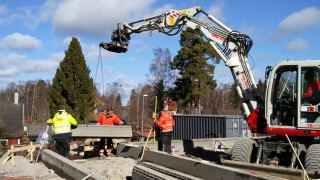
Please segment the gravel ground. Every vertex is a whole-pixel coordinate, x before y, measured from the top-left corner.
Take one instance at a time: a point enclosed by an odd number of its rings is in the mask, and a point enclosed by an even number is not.
[[[123,180],[130,179],[132,175],[132,171],[136,161],[130,158],[116,157],[108,157],[108,158],[101,160],[89,160],[85,162],[81,163],[77,163],[87,168],[91,171],[101,175],[109,179]]]
[[[12,165],[11,160],[7,161],[4,165],[0,164],[0,179],[5,178],[22,178],[38,179],[55,180],[59,180],[63,179],[56,174],[51,170],[46,167],[43,163],[39,162],[34,164],[30,162],[31,161],[23,156],[17,155],[14,158],[14,165]],[[132,171],[136,161],[130,158],[116,157],[107,157],[109,158],[102,159],[94,158],[88,159],[82,162],[76,162],[80,165],[87,168],[96,174],[100,174],[108,179],[123,180],[130,179],[132,175]]]
[[[60,180],[64,179],[60,177],[51,170],[46,167],[45,165],[40,162],[34,164],[29,162],[31,161],[30,160],[22,156],[16,155],[18,156],[14,156],[14,162],[13,166],[11,160],[7,161],[4,165],[0,164],[0,178],[14,178],[23,177],[25,178],[30,177],[30,179],[37,179],[56,180]]]
[[[89,158],[80,160],[76,152],[72,152],[71,155],[72,159],[80,165],[88,169],[96,174],[100,174],[108,179],[122,180],[131,179],[132,173],[133,168],[135,164],[135,160],[130,158],[118,157],[112,154],[112,155],[104,159],[99,159],[97,156]],[[11,164],[11,160],[7,161],[3,166],[0,161],[0,179],[7,178],[20,177],[31,177],[28,179],[35,179],[58,180],[63,179],[56,174],[51,170],[41,163],[41,157],[38,163],[34,164],[30,162],[30,160],[26,158],[22,155],[15,155],[14,158],[14,165]],[[187,157],[200,160],[208,160],[220,164],[220,157],[228,159],[230,157],[230,153],[221,152],[217,152],[200,148],[196,148],[196,149],[185,152],[176,151],[175,155]],[[78,147],[75,145],[71,145],[71,150]]]

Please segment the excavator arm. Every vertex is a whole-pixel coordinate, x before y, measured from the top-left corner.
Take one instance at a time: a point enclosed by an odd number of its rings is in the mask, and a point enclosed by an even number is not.
[[[124,23],[122,27],[119,23],[117,30],[113,31],[110,43],[100,43],[100,46],[109,51],[120,53],[127,52],[131,33],[140,33],[146,31],[158,30],[160,32],[170,36],[178,34],[183,28],[186,25],[202,33],[216,52],[224,62],[226,66],[230,68],[233,77],[237,85],[237,91],[241,99],[245,115],[247,117],[258,108],[259,109],[263,109],[263,103],[257,89],[248,61],[248,54],[253,43],[249,36],[240,33],[236,31],[233,31],[218,20],[212,16],[204,12],[201,7],[195,7],[185,10],[171,10],[165,13],[138,21],[130,23]],[[194,17],[199,13],[203,13],[215,26]]]

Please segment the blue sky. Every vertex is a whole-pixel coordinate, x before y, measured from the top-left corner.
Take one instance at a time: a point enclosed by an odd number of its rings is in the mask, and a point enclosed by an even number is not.
[[[320,60],[320,0],[270,0],[266,1],[248,0],[219,0],[215,1],[201,0],[179,0],[175,1],[161,0],[80,0],[30,0],[26,1],[16,0],[0,0],[0,87],[4,87],[12,82],[19,84],[19,81],[36,80],[40,79],[52,80],[60,61],[64,58],[64,52],[68,47],[71,37],[77,37],[80,41],[87,64],[91,71],[91,76],[95,79],[100,42],[110,42],[111,32],[116,29],[117,23],[131,22],[166,12],[171,9],[180,10],[186,9],[196,6],[201,6],[204,11],[214,16],[230,28],[250,36],[254,42],[250,54],[254,62],[253,73],[256,80],[264,78],[265,67],[286,59],[297,60]],[[150,37],[149,32],[131,35],[128,53],[116,54],[102,50],[102,58],[104,83],[119,82],[123,87],[127,95],[130,90],[146,82],[146,75],[149,70],[149,65],[153,58],[153,49],[160,48],[169,48],[173,58],[179,49],[179,34],[173,37],[158,33],[154,31]],[[219,83],[231,83],[231,73],[222,63],[216,67],[215,78]],[[101,84],[101,71],[99,66],[96,83]],[[253,64],[251,58],[249,63]]]

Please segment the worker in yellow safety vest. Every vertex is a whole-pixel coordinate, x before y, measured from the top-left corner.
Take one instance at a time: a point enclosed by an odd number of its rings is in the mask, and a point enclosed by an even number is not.
[[[71,126],[72,124],[74,129],[75,128],[77,127],[77,121],[69,114],[65,111],[65,106],[61,105],[59,105],[58,108],[59,112],[55,114],[55,115],[52,121],[54,129],[56,143],[55,147],[59,154],[67,158],[69,158],[70,146],[69,141],[70,143],[71,131]]]

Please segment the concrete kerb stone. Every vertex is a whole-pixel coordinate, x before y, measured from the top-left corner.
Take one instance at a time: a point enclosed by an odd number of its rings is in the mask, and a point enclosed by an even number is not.
[[[44,164],[49,168],[55,171],[55,173],[64,178],[69,179],[79,180],[84,178],[92,173],[90,170],[78,164],[77,163],[65,158],[58,154],[48,149],[45,149],[41,151],[41,159],[43,163]],[[90,180],[106,180],[106,178],[99,174],[94,174],[86,179]]]
[[[160,165],[161,166],[176,170],[183,173],[189,174],[189,175],[204,179],[212,179],[213,173],[216,179],[237,179],[242,180],[240,179],[246,180],[250,179],[255,180],[264,180],[271,179],[259,175],[255,175],[245,171],[227,167],[222,166],[211,163],[204,163],[200,161],[195,160],[179,156],[173,156],[163,152],[161,152],[146,150],[142,161],[145,161]],[[130,145],[128,147],[126,143],[120,143],[117,147],[117,155],[120,156],[136,159],[138,158],[142,151],[143,148]]]

